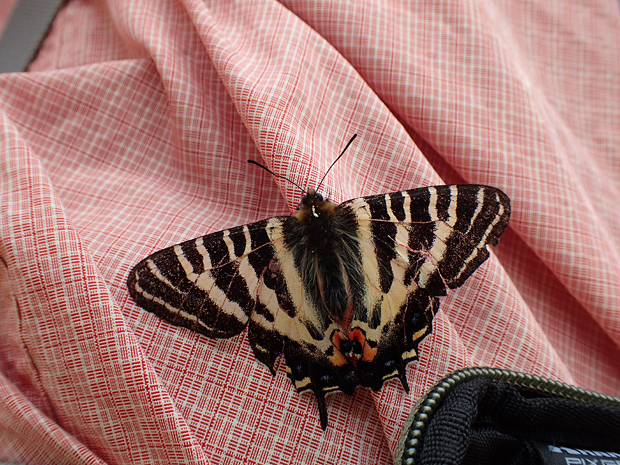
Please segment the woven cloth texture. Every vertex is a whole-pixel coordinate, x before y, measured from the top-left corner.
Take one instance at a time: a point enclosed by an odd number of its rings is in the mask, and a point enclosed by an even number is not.
[[[0,460],[30,463],[97,464],[373,464],[390,462],[404,421],[418,398],[441,376],[465,365],[488,365],[546,376],[607,394],[620,393],[620,17],[615,0],[520,2],[502,0],[393,2],[374,0],[178,0],[72,0],[61,10],[28,73],[0,74]],[[393,380],[376,393],[359,388],[352,397],[339,393],[327,397],[331,425],[322,432],[314,397],[295,392],[280,361],[274,377],[254,358],[245,333],[226,341],[209,339],[168,324],[135,305],[124,284],[131,267],[154,251],[210,232],[295,211],[300,189],[245,162],[253,158],[302,186],[315,186],[354,132],[359,138],[326,177],[322,191],[338,202],[360,196],[455,182],[494,185],[510,195],[513,210],[510,226],[489,260],[461,287],[442,299],[432,334],[420,346],[420,360],[408,366],[409,395]]]

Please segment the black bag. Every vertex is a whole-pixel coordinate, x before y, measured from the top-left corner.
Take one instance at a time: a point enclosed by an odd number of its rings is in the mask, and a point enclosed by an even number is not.
[[[491,368],[468,368],[456,372],[441,380],[416,404],[404,427],[395,459],[395,464],[481,464],[524,465],[529,464],[552,465],[620,465],[620,399],[592,392],[563,383],[532,375]]]

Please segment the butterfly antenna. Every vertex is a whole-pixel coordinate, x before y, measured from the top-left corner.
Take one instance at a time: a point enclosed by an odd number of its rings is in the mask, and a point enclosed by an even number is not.
[[[319,183],[316,189],[317,193],[320,189],[321,185],[322,185],[324,180],[329,172],[338,161],[344,154],[357,136],[357,134],[354,134],[353,136],[346,145],[342,152],[341,153],[332,163],[326,171],[323,177]]]
[[[256,165],[263,169],[275,177],[283,179],[289,182],[299,188],[302,192],[302,196],[306,194],[306,190],[293,181],[282,175],[277,174],[265,166],[258,162],[254,160],[248,159],[250,160],[247,160],[248,163]]]

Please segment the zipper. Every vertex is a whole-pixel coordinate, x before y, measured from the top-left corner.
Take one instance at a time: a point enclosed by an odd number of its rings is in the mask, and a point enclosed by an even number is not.
[[[468,367],[456,371],[446,376],[435,384],[415,405],[404,426],[399,443],[394,464],[411,465],[417,464],[417,456],[421,441],[430,420],[435,412],[443,402],[448,394],[458,385],[478,377],[507,382],[517,388],[550,397],[556,397],[585,402],[589,402],[612,407],[620,407],[620,398],[594,392],[562,382],[535,375],[502,369],[485,367]],[[402,455],[398,453],[402,449]],[[399,462],[397,457],[401,457]]]

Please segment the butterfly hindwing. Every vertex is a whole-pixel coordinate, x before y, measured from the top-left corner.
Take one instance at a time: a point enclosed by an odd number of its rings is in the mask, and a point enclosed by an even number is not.
[[[227,338],[241,333],[247,326],[249,341],[256,358],[275,374],[276,359],[282,354],[288,375],[298,391],[312,390],[317,397],[323,429],[327,426],[326,394],[337,390],[351,395],[358,384],[378,391],[386,380],[397,377],[408,390],[405,369],[408,363],[418,358],[418,345],[431,331],[433,318],[439,307],[439,297],[462,284],[488,256],[487,244],[495,245],[506,227],[510,213],[509,199],[496,188],[474,185],[453,185],[417,189],[353,199],[336,206],[309,188],[295,216],[276,217],[203,236],[159,251],[140,262],[131,272],[128,281],[130,294],[138,304],[169,322],[201,333],[209,337]]]

